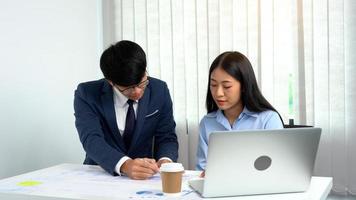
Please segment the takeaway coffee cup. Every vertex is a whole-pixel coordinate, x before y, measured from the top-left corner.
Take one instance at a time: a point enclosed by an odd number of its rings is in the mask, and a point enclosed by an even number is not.
[[[182,176],[184,172],[184,168],[182,164],[180,163],[163,163],[160,168],[160,171],[162,183],[162,190],[165,195],[179,196],[181,191],[182,180]]]

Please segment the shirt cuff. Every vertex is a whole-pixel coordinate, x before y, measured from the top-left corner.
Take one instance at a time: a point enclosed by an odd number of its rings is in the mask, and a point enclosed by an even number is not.
[[[115,172],[120,176],[125,175],[123,174],[122,174],[120,170],[122,165],[124,164],[124,162],[132,158],[129,158],[131,157],[125,156],[123,157],[122,157],[116,165],[115,168]]]
[[[163,157],[158,160],[162,160],[165,159],[170,161],[173,162],[170,158],[166,157]]]

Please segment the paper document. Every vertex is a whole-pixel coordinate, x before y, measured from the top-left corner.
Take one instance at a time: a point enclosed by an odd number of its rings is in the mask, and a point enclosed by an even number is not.
[[[69,198],[88,199],[138,199],[147,198],[154,199],[158,198],[163,200],[165,197],[161,191],[161,179],[159,174],[154,175],[153,177],[147,180],[132,180],[124,176],[113,176],[108,173],[98,166],[69,164],[60,165],[5,179],[0,181],[0,193],[12,193]],[[187,184],[187,180],[197,177],[199,173],[195,171],[186,171],[183,176],[182,197],[187,196],[199,198]]]

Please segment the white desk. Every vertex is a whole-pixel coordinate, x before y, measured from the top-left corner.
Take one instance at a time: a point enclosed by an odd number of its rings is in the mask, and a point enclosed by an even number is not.
[[[71,164],[62,164],[56,166],[0,180],[0,199],[17,200],[23,199],[36,200],[52,200],[75,199],[107,200],[108,199],[114,200],[119,199],[172,199],[162,195],[161,190],[161,181],[159,175],[156,175],[152,178],[148,180],[131,180],[126,177],[116,177],[112,176],[99,167],[94,166]],[[325,200],[331,189],[332,185],[332,178],[326,177],[313,177],[308,191],[303,193],[294,193],[267,195],[245,196],[222,198],[215,198],[213,199],[261,200]],[[197,177],[200,172],[194,171],[186,171],[183,178],[182,195],[178,199],[202,199],[197,193],[193,192],[191,188],[187,185],[187,180]]]

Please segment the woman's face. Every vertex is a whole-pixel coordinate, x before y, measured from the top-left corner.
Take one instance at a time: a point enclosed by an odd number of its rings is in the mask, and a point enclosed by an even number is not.
[[[210,90],[213,98],[219,109],[226,111],[231,111],[238,110],[235,108],[242,107],[241,92],[241,83],[237,80],[231,76],[220,67],[218,67],[213,71],[212,72],[210,78]]]

